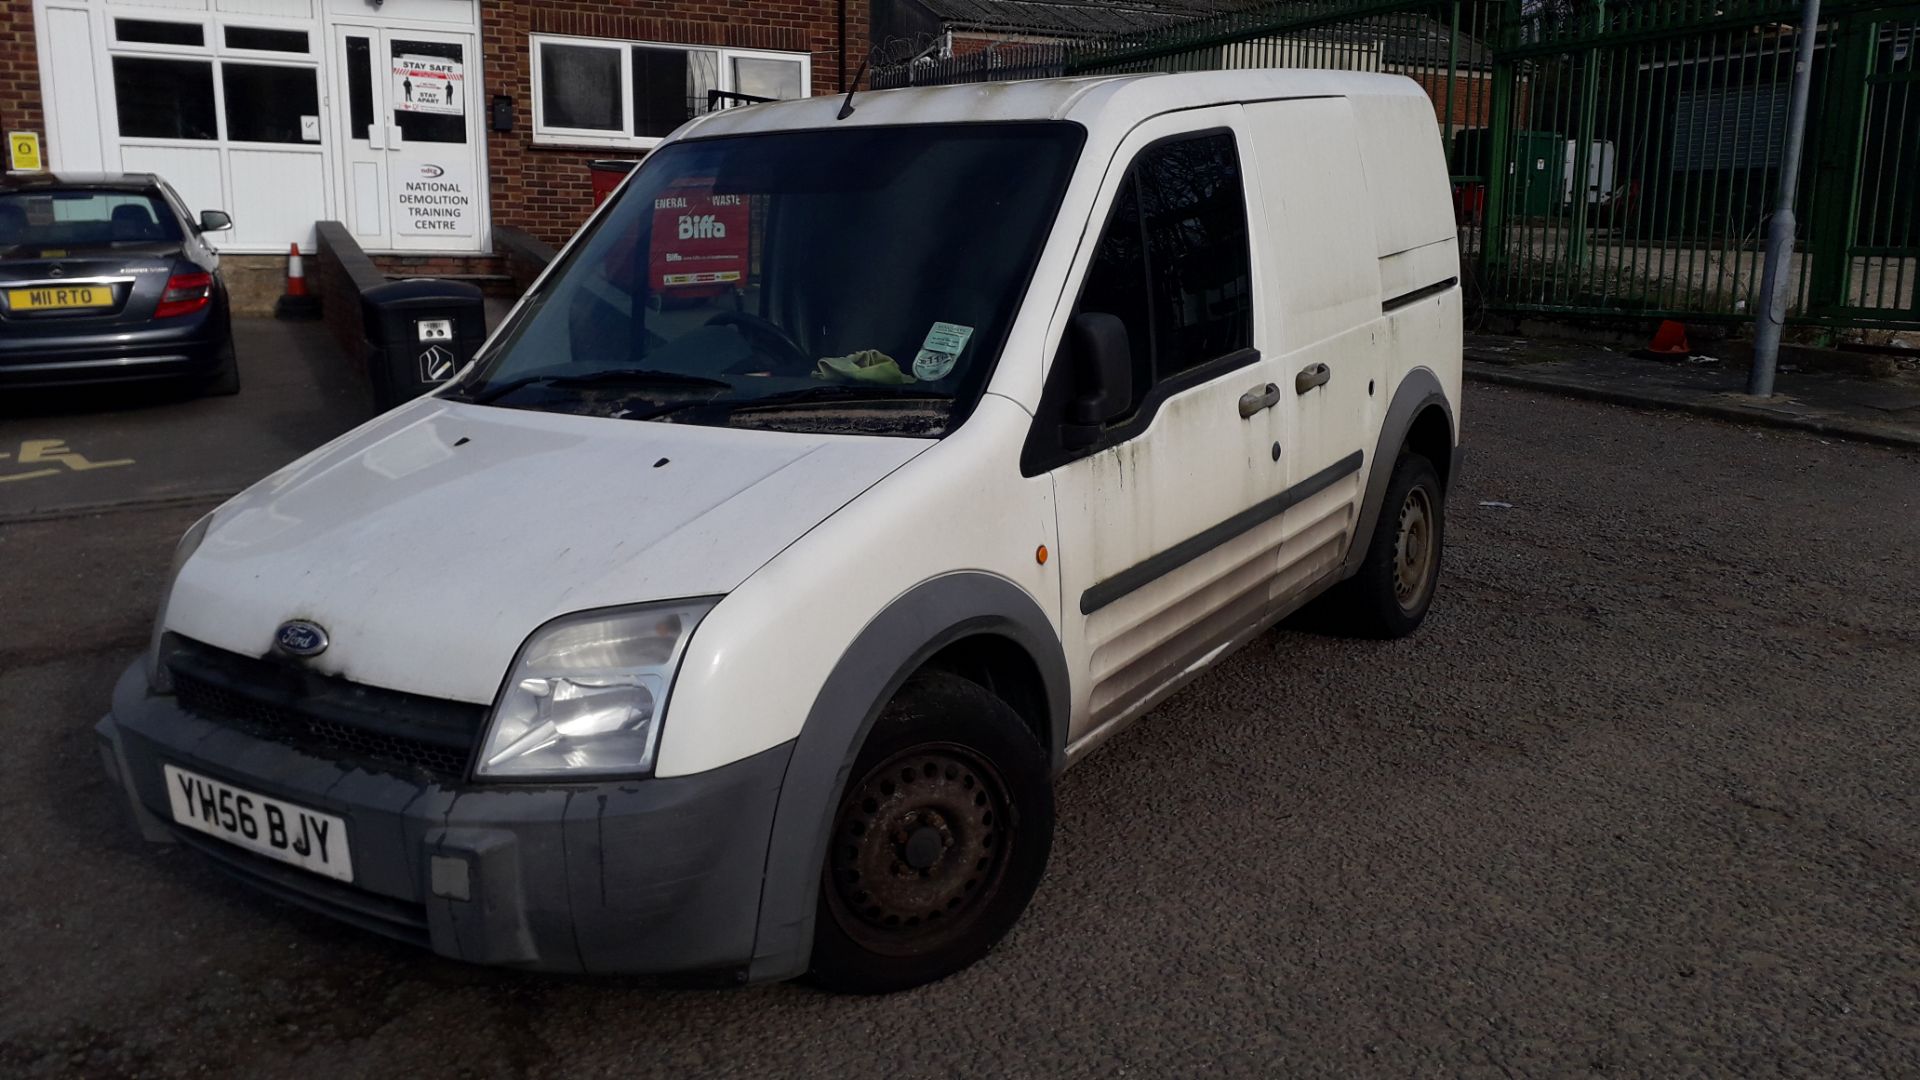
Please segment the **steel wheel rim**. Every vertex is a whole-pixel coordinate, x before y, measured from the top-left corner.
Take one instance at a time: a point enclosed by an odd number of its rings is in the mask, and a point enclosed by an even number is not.
[[[1400,510],[1395,548],[1393,586],[1396,599],[1402,609],[1411,612],[1417,608],[1431,579],[1434,560],[1434,520],[1431,502],[1425,490],[1415,486],[1408,494]]]
[[[896,753],[850,785],[835,820],[826,868],[828,906],[840,928],[869,951],[899,955],[922,954],[962,937],[1002,884],[1013,844],[1010,797],[1002,774],[980,755],[955,743],[917,745]]]

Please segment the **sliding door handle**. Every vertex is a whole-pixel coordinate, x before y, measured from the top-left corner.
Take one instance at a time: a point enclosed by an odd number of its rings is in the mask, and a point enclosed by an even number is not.
[[[1240,417],[1246,419],[1277,404],[1280,396],[1280,391],[1277,385],[1269,383],[1249,391],[1240,397],[1238,407]]]
[[[1302,395],[1317,387],[1326,385],[1330,380],[1330,370],[1327,364],[1321,363],[1303,368],[1296,376],[1295,385],[1296,393]]]

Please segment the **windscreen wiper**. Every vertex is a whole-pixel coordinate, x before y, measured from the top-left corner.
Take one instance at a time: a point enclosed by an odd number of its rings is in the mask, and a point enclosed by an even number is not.
[[[466,400],[476,403],[489,403],[525,386],[538,385],[565,388],[605,385],[733,389],[733,383],[712,377],[651,369],[631,368],[615,368],[576,373],[549,373],[525,376],[485,388],[479,392],[466,395]]]
[[[951,395],[918,390],[910,386],[879,384],[825,384],[776,393],[755,398],[736,401],[724,399],[714,404],[726,404],[741,409],[822,402],[827,403],[849,403],[887,401],[930,401],[951,402]]]

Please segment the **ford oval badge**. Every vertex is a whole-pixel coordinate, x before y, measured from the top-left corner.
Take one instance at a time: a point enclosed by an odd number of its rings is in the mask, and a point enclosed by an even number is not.
[[[304,620],[290,620],[279,627],[275,636],[275,643],[283,652],[300,657],[313,657],[328,649],[329,639],[325,629],[312,622]]]

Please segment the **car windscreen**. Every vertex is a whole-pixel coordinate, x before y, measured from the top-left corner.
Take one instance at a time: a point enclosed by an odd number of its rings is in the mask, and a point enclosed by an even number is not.
[[[514,407],[691,423],[938,436],[962,420],[987,383],[1085,135],[1079,125],[1048,122],[909,126],[782,132],[673,143],[654,153],[528,300],[454,396]]]
[[[178,219],[159,198],[139,191],[95,189],[39,189],[0,194],[0,248],[81,248],[182,241],[182,234]]]

